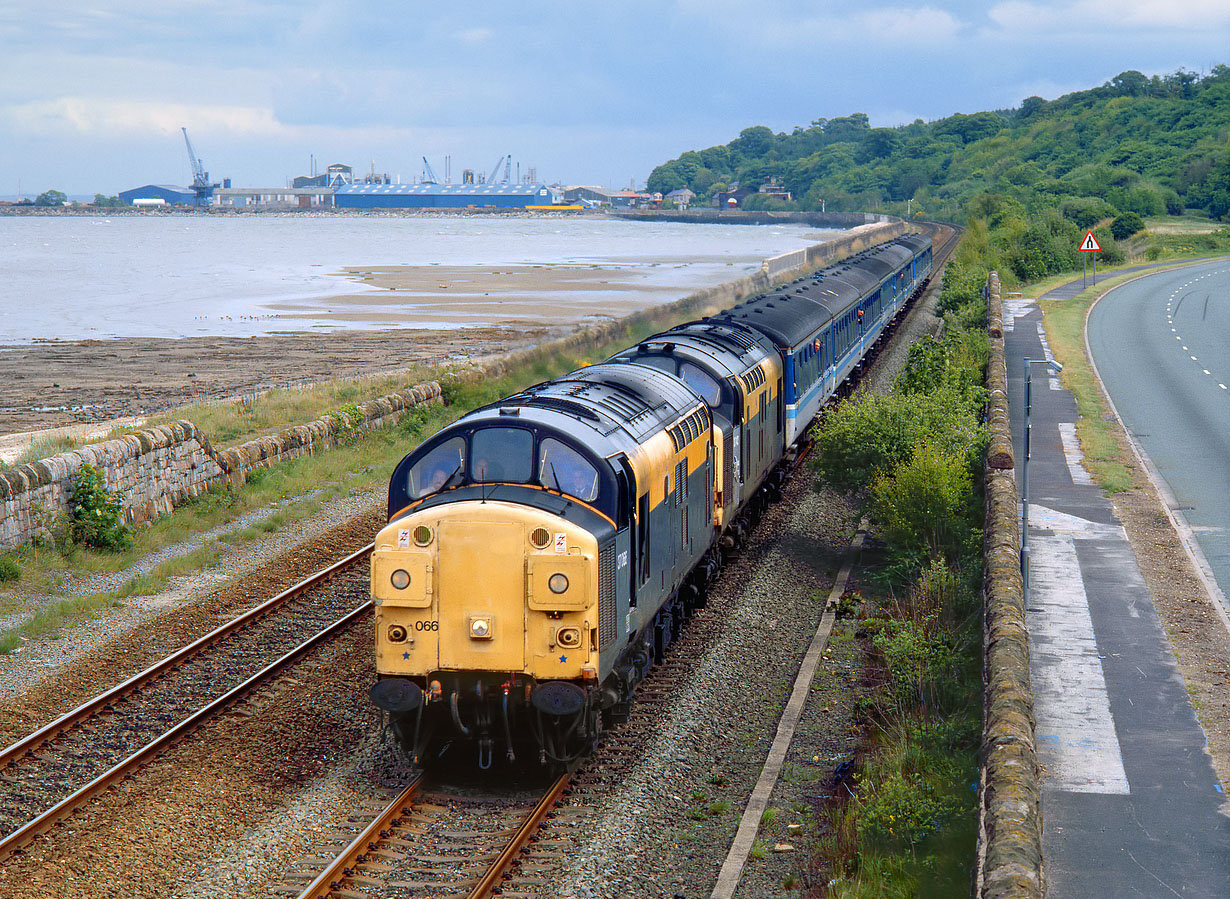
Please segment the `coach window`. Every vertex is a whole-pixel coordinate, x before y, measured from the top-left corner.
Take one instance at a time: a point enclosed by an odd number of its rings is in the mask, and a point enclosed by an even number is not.
[[[446,486],[456,486],[464,477],[465,439],[459,436],[448,440],[430,451],[411,468],[408,475],[408,494],[411,499],[417,499],[442,489]]]
[[[528,429],[492,427],[474,431],[471,441],[471,451],[470,468],[472,480],[479,483],[506,482],[525,483],[531,479],[533,458],[533,435]]]
[[[590,503],[597,498],[599,490],[599,474],[592,464],[580,453],[554,438],[545,438],[540,445],[539,481],[544,485]]]

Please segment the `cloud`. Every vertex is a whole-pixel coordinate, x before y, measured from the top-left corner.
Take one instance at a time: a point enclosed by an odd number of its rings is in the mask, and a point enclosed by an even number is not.
[[[119,136],[177,132],[187,123],[203,131],[219,131],[238,136],[283,137],[286,129],[268,109],[238,106],[190,106],[185,104],[76,97],[62,97],[0,107],[0,118],[21,133],[53,136],[58,134]]]
[[[487,43],[493,38],[495,33],[491,28],[479,27],[462,30],[454,33],[454,38],[467,45],[475,46]]]
[[[957,38],[964,29],[962,21],[951,12],[934,6],[866,8],[862,7],[833,8],[833,3],[817,15],[811,3],[792,10],[790,2],[769,2],[769,9],[761,8],[752,20],[744,17],[745,5],[741,0],[680,0],[680,9],[736,38],[754,38],[761,44],[786,48],[809,46],[813,49],[831,47],[837,42],[857,42],[855,47],[898,45],[915,48],[927,42],[947,43]],[[840,47],[841,55],[847,56],[852,48]]]
[[[1230,5],[1223,0],[1178,0],[1174,2],[1159,2],[1155,0],[1063,0],[1051,3],[1010,0],[995,5],[989,10],[988,17],[1002,29],[1035,33],[1054,31],[1069,34],[1085,29],[1120,32],[1153,29],[1170,32],[1195,29],[1204,30],[1226,26],[1230,21]]]

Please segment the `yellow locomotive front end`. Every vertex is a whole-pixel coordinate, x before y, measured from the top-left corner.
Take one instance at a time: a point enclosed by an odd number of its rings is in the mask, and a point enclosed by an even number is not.
[[[495,742],[503,742],[511,760],[519,749],[513,734],[538,733],[540,755],[569,754],[547,734],[564,719],[591,718],[597,702],[598,642],[598,550],[596,538],[580,526],[532,506],[487,498],[435,505],[394,520],[379,533],[371,559],[371,589],[375,607],[377,681],[371,699],[389,713],[400,740],[416,756],[441,750],[457,740],[477,743],[480,767],[489,766]],[[524,717],[545,718],[524,728]]]

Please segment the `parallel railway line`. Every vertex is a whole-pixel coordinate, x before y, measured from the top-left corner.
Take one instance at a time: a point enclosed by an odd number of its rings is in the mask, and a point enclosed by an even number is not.
[[[0,860],[15,852],[191,732],[196,726],[236,703],[326,641],[363,619],[370,611],[365,568],[360,576],[351,572],[370,554],[370,545],[324,569],[0,751],[0,782],[5,783],[0,809]],[[316,603],[303,602],[307,596],[320,597]],[[315,635],[301,643],[303,632]],[[30,809],[42,810],[30,818]]]

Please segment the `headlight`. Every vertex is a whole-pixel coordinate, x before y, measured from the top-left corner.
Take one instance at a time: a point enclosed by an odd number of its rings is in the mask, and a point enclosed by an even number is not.
[[[470,618],[469,627],[469,632],[471,639],[482,640],[488,640],[492,638],[493,622],[490,616],[474,616]]]
[[[569,580],[563,573],[555,573],[548,579],[548,586],[551,591],[556,594],[561,594],[567,591],[569,586]]]
[[[410,573],[403,569],[395,569],[390,576],[390,582],[395,589],[404,590],[410,585],[411,579]]]
[[[405,641],[407,637],[407,631],[405,627],[398,625],[394,625],[388,628],[388,638],[390,642],[396,643],[400,643]]]

